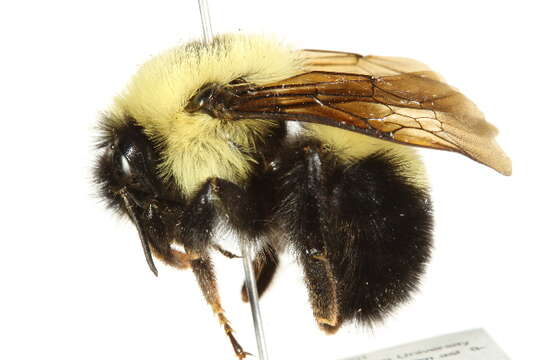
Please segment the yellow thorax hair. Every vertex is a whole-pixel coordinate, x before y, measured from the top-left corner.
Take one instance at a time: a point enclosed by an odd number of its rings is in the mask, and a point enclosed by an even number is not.
[[[172,177],[186,194],[192,194],[207,178],[218,177],[231,181],[240,182],[250,176],[255,161],[248,155],[257,151],[254,147],[256,139],[264,139],[269,127],[277,125],[267,121],[245,120],[232,123],[220,121],[202,113],[191,114],[185,112],[184,108],[191,97],[204,85],[210,83],[227,84],[240,77],[249,82],[260,85],[284,79],[301,73],[301,60],[299,53],[273,39],[261,36],[237,35],[223,35],[217,37],[210,43],[194,42],[171,49],[145,63],[135,75],[124,93],[116,98],[112,113],[117,120],[131,116],[160,147],[162,158],[160,169],[162,177]],[[238,145],[243,151],[236,149],[231,143]]]

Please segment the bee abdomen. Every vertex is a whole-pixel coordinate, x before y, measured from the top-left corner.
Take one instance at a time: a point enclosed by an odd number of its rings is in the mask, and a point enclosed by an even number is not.
[[[414,179],[409,179],[401,167],[406,166],[399,157],[386,152],[379,152],[362,159],[344,171],[338,185],[334,188],[332,197],[335,204],[335,228],[336,234],[341,243],[333,248],[333,261],[340,292],[340,310],[342,319],[347,320],[355,319],[367,324],[379,321],[392,312],[401,304],[408,300],[417,288],[425,266],[430,257],[431,245],[432,218],[430,198],[426,189],[415,184]]]
[[[411,177],[409,160],[389,151],[379,151],[347,163],[314,140],[302,140],[284,151],[279,159],[281,166],[276,178],[280,200],[276,214],[277,222],[283,225],[289,234],[293,249],[298,253],[306,274],[316,274],[306,281],[308,288],[321,288],[335,281],[337,298],[337,321],[331,326],[320,326],[328,332],[334,332],[342,323],[356,320],[368,325],[381,320],[409,298],[416,289],[430,255],[432,218],[428,191]],[[323,259],[329,263],[329,274],[313,270],[309,261],[302,258],[307,245],[316,249],[315,259]],[[315,315],[323,312],[316,308],[322,304],[311,301]],[[315,169],[309,169],[316,161],[320,162]],[[314,187],[314,177],[318,186]]]

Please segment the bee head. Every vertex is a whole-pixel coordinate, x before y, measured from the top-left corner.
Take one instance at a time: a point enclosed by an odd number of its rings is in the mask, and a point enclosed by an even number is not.
[[[94,172],[94,178],[99,187],[100,195],[108,201],[108,205],[119,210],[125,205],[121,195],[126,192],[142,198],[167,199],[176,198],[170,186],[160,175],[157,169],[159,162],[159,150],[144,132],[143,128],[135,123],[133,119],[127,118],[120,122],[112,118],[105,118],[101,124],[102,137],[98,145],[101,150]]]

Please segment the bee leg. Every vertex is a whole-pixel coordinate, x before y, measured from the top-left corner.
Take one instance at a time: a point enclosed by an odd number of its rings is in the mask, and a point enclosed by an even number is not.
[[[233,183],[223,179],[217,178],[213,178],[208,181],[207,185],[212,193],[212,198],[214,201],[214,205],[219,212],[225,215],[225,219],[236,231],[242,237],[241,241],[247,241],[258,238],[264,226],[260,220],[261,216],[261,211],[258,207],[258,202],[253,198],[252,194]]]
[[[215,204],[217,194],[214,192],[215,188],[213,180],[209,180],[203,186],[184,211],[179,228],[179,235],[183,242],[187,255],[190,259],[191,267],[201,289],[205,299],[217,316],[224,330],[232,345],[236,355],[240,359],[245,358],[248,354],[242,348],[236,339],[233,334],[233,330],[222,308],[213,267],[208,251],[212,246],[211,240],[213,235],[213,230],[217,215]]]
[[[226,214],[229,223],[242,237],[242,241],[249,241],[260,238],[265,229],[265,222],[259,220],[265,217],[261,215],[262,209],[256,206],[262,201],[254,201],[253,194],[228,181],[217,178],[209,180],[209,183],[216,206],[222,213]],[[254,269],[257,279],[257,285],[260,295],[264,292],[270,283],[277,267],[277,256],[276,252],[269,244],[258,253],[257,258],[254,262]],[[227,257],[230,253],[218,248],[219,251]],[[244,288],[242,298],[247,300],[247,295]]]
[[[189,268],[191,264],[189,255],[181,251],[171,248],[169,243],[162,243],[158,244],[152,243],[152,251],[155,256],[167,264],[176,268],[182,270]]]
[[[234,336],[233,331],[222,307],[217,287],[213,266],[208,254],[199,254],[200,258],[191,260],[191,266],[197,280],[206,300],[211,307],[213,311],[218,317],[219,321],[231,343],[236,355],[239,359],[243,359],[249,354],[243,350],[243,349]]]
[[[338,318],[337,287],[336,282],[331,265],[326,254],[320,252],[320,255],[307,255],[301,257],[301,262],[304,268],[305,277],[309,293],[309,297],[312,305],[314,315],[320,328],[324,331],[330,334],[334,333],[339,329]]]
[[[327,242],[335,239],[329,230],[330,226],[329,219],[331,215],[327,185],[325,162],[321,155],[318,144],[304,144],[288,154],[284,154],[282,174],[278,174],[279,188],[282,198],[276,221],[284,224],[291,237],[294,246],[304,270],[305,279],[314,316],[320,328],[327,333],[334,333],[339,327],[338,319],[339,315],[337,293],[337,285],[332,266],[328,258],[328,251]]]
[[[157,270],[154,264],[153,257],[155,256],[169,265],[179,269],[185,269],[190,266],[189,259],[185,253],[171,248],[171,240],[166,227],[176,223],[176,218],[182,213],[181,209],[178,205],[167,203],[163,201],[157,202],[155,199],[142,196],[124,189],[119,192],[125,204],[127,212],[137,228],[148,264],[152,272],[157,276]]]
[[[224,256],[231,259],[240,258],[242,257],[240,256],[239,256],[222,248],[220,245],[214,243],[212,246],[213,249],[218,251],[219,252]]]
[[[279,259],[275,249],[268,245],[267,247],[257,254],[256,258],[253,262],[253,266],[257,284],[258,295],[262,296],[271,283],[279,264]],[[241,291],[241,297],[244,302],[249,302],[245,281]]]
[[[190,267],[190,260],[188,255],[178,250],[171,248],[172,239],[167,234],[166,227],[176,222],[175,219],[182,211],[178,206],[162,202],[158,203],[150,199],[139,199],[139,205],[141,209],[139,217],[143,224],[143,231],[148,240],[149,246],[152,250],[152,254],[169,265],[181,270],[185,269]]]

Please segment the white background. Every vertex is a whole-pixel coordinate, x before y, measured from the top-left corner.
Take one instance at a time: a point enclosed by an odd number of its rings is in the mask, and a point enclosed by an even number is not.
[[[0,6],[0,119],[2,168],[0,218],[0,359],[233,359],[232,350],[189,272],[176,272],[160,266],[160,278],[155,278],[147,268],[134,227],[111,216],[93,195],[89,171],[95,156],[92,146],[96,119],[141,63],[166,48],[200,35],[200,24],[196,1],[15,1]],[[489,120],[500,128],[499,142],[514,161],[514,176],[505,177],[460,155],[422,150],[431,179],[436,213],[435,252],[419,294],[383,325],[371,330],[347,327],[334,336],[321,335],[312,318],[299,270],[290,257],[261,303],[271,359],[335,359],[436,335],[477,327],[484,327],[513,359],[535,359],[539,316],[538,180],[539,93],[538,18],[531,1],[337,1],[272,1],[210,1],[214,32],[271,32],[301,48],[317,48],[417,58],[431,66],[478,104]],[[256,354],[249,307],[239,301],[239,288],[243,274],[240,261],[217,259],[223,303],[243,347]]]

